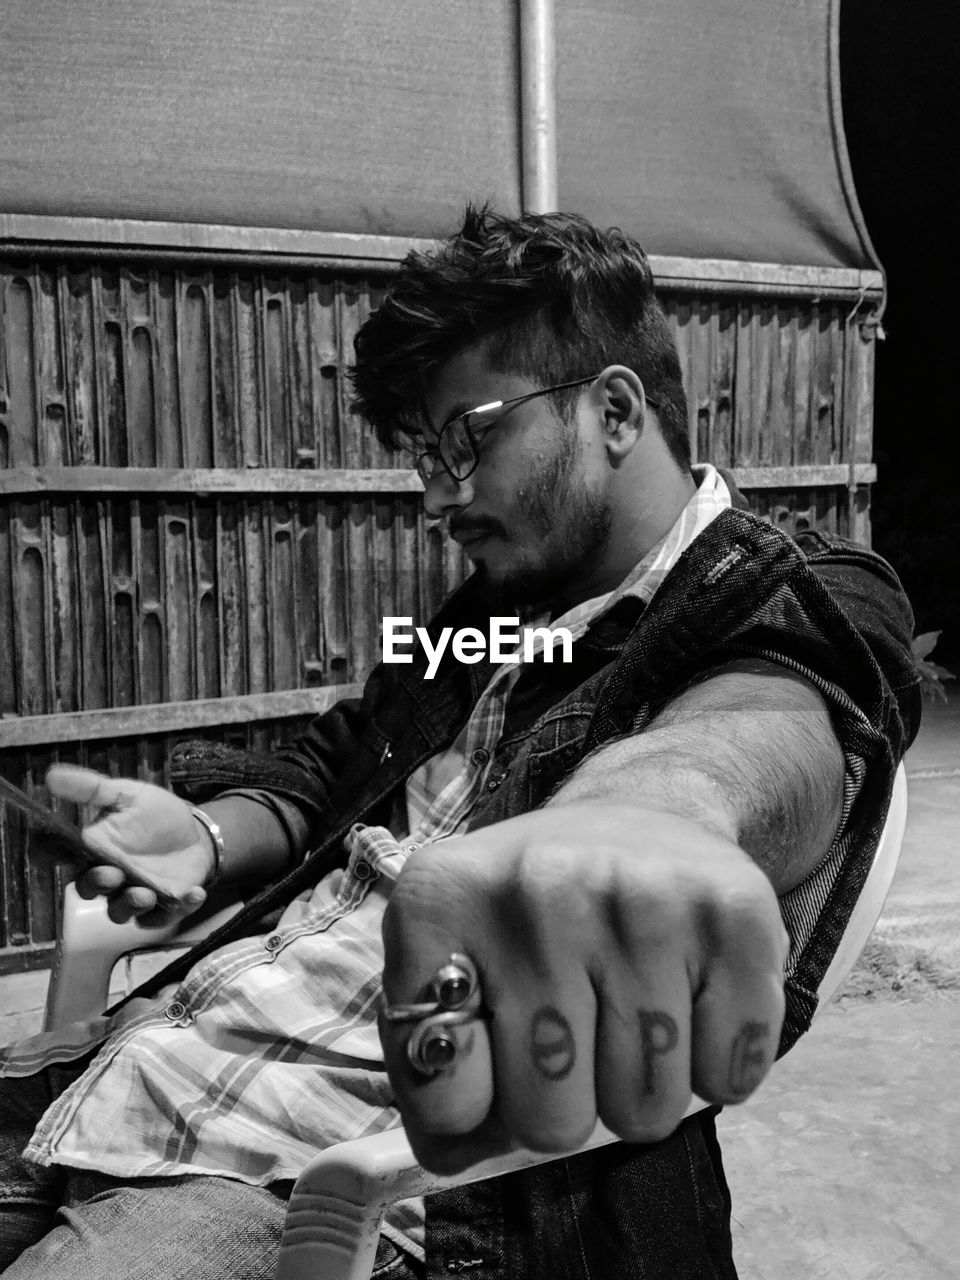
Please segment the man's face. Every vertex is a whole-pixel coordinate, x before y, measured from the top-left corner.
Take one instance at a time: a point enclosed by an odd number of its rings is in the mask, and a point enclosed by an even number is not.
[[[606,546],[610,522],[599,469],[591,464],[589,437],[576,413],[569,424],[559,416],[550,397],[540,397],[512,408],[480,439],[478,468],[459,484],[439,464],[426,487],[425,504],[428,514],[445,517],[450,534],[461,544],[483,580],[504,607],[584,598],[591,593],[587,587]],[[541,389],[524,376],[491,369],[482,344],[469,347],[445,364],[427,391],[426,406],[432,428],[427,430],[427,443],[434,443],[440,426],[458,413],[494,401],[503,401]]]

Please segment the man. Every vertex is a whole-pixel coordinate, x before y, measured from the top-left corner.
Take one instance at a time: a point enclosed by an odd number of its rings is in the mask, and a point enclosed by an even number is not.
[[[341,704],[271,759],[195,742],[178,755],[176,780],[202,811],[155,787],[63,767],[50,771],[50,790],[98,810],[87,836],[92,847],[134,856],[191,910],[214,878],[276,881],[247,916],[284,905],[278,926],[251,940],[223,934],[162,975],[158,1000],[136,999],[97,1029],[102,1048],[76,1027],[8,1054],[6,1199],[16,1207],[0,1224],[12,1278],[269,1276],[289,1183],[317,1146],[403,1121],[420,1160],[434,1169],[454,1169],[513,1143],[561,1153],[578,1145],[599,1117],[628,1144],[430,1199],[400,1206],[385,1224],[380,1273],[440,1275],[732,1277],[728,1199],[710,1110],[680,1123],[692,1091],[713,1104],[741,1101],[810,1022],[817,989],[880,831],[894,766],[917,728],[909,608],[891,571],[871,554],[814,533],[794,542],[731,506],[726,484],[710,466],[691,472],[679,362],[640,247],[565,214],[507,220],[469,209],[462,230],[430,256],[411,256],[357,340],[356,403],[382,438],[402,437],[416,451],[428,509],[463,546],[476,571],[430,624],[429,643],[519,610],[526,626],[570,630],[571,660],[524,662],[466,662],[449,649],[431,679],[425,643],[408,664],[380,665],[359,702]],[[110,893],[115,915],[150,911],[155,896],[105,865],[86,876],[84,891]]]

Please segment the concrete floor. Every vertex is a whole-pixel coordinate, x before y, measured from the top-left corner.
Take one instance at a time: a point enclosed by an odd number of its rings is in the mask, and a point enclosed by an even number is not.
[[[840,998],[821,1014],[811,1033],[777,1067],[754,1100],[721,1116],[721,1136],[734,1203],[734,1240],[741,1280],[951,1280],[960,1276],[960,811],[960,691],[946,705],[928,704],[921,734],[908,755],[909,811],[900,868],[873,940]],[[9,1043],[39,1026],[47,975],[25,974],[0,978],[0,1043]]]
[[[873,940],[846,988],[748,1104],[725,1111],[719,1124],[733,1200],[735,1251],[742,1280],[955,1280],[960,1274],[960,835],[960,696],[952,694],[948,705],[928,704],[920,737],[908,755],[909,811],[899,870]]]

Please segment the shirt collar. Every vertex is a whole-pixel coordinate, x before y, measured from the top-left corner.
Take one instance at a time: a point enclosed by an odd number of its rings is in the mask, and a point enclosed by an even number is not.
[[[729,489],[715,467],[709,464],[702,464],[690,468],[697,488],[671,528],[633,567],[618,586],[611,591],[579,603],[562,615],[550,621],[550,627],[566,626],[576,636],[583,633],[589,624],[625,597],[632,596],[641,600],[644,605],[649,604],[661,582],[693,540],[724,510],[732,505]]]

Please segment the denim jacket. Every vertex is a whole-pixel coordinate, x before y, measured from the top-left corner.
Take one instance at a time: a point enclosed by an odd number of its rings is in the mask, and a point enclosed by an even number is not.
[[[841,830],[842,865],[786,984],[786,1014],[780,1049],[784,1052],[810,1024],[817,990],[863,882],[882,826],[895,767],[919,728],[919,688],[911,653],[912,613],[894,573],[877,555],[838,537],[808,530],[791,538],[748,513],[733,509],[723,513],[687,548],[647,609],[629,596],[601,616],[575,645],[571,664],[530,663],[518,681],[482,799],[471,818],[477,828],[541,806],[587,755],[617,738],[643,731],[660,709],[696,678],[737,658],[752,657],[781,664],[809,679],[827,701],[845,757],[848,781]],[[731,1276],[727,1195],[709,1111],[654,1146],[617,1146],[429,1198],[427,1213],[427,1260],[430,1279],[465,1273],[479,1280],[525,1276],[573,1278]],[[266,788],[296,801],[312,818],[315,846],[301,865],[255,899],[240,916],[155,978],[147,989],[178,977],[196,960],[342,862],[342,838],[355,821],[387,825],[399,811],[405,781],[420,764],[450,744],[466,721],[491,669],[483,664],[463,666],[448,653],[433,681],[425,681],[426,657],[420,649],[411,665],[379,665],[358,700],[345,701],[317,719],[296,743],[270,757],[197,740],[178,749],[173,760],[174,785],[197,802],[240,784]],[[452,595],[429,627],[486,627],[490,612],[473,578]]]

